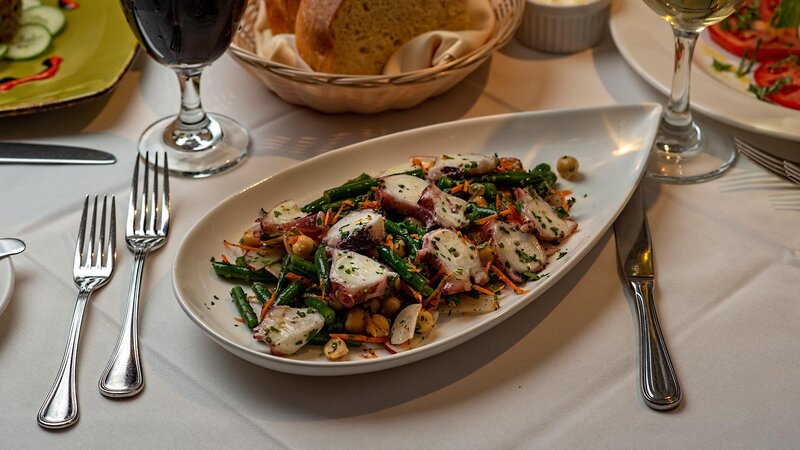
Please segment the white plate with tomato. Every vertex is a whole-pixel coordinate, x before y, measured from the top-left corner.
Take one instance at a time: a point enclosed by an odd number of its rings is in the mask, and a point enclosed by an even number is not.
[[[691,93],[692,109],[726,123],[749,131],[800,142],[800,64],[789,55],[800,55],[800,39],[796,28],[788,28],[775,31],[765,27],[780,0],[763,0],[754,6],[747,0],[740,11],[725,21],[703,32],[694,53]],[[620,52],[633,69],[660,91],[668,94],[671,85],[674,50],[672,31],[669,25],[640,0],[620,0],[614,4],[610,22],[612,36]],[[761,44],[755,58],[748,58],[753,52],[760,36]]]

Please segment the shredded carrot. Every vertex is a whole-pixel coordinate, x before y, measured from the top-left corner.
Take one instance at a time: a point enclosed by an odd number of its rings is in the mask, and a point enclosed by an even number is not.
[[[379,337],[375,337],[363,335],[342,333],[334,333],[329,335],[331,339],[332,338],[339,338],[344,340],[348,340],[360,342],[379,343],[388,342],[388,336]]]
[[[420,158],[416,158],[416,157],[412,159],[412,165],[424,169],[423,164]]]
[[[345,206],[345,204],[342,204],[334,216],[332,220],[331,224],[335,223],[339,218],[340,214],[343,210]]]
[[[515,210],[511,207],[509,207],[509,208],[505,210],[500,212],[499,214],[503,216],[513,215],[515,212]]]
[[[498,218],[498,214],[493,214],[482,218],[475,221],[476,224],[481,225],[490,221],[494,219]]]
[[[329,226],[330,224],[330,219],[331,209],[328,209],[325,214],[323,223],[325,227]]]
[[[490,269],[490,265],[491,266],[493,261],[490,259],[487,263],[485,267],[484,266],[484,271],[488,273]]]
[[[393,248],[393,238],[391,235],[387,235],[384,241],[384,244],[389,247],[392,248]]]
[[[242,323],[243,325],[244,321],[241,317],[233,317],[233,318],[236,322],[241,323]]]
[[[358,205],[362,208],[366,208],[375,209],[379,208],[380,204],[378,201],[374,200],[372,201],[363,201]]]
[[[224,244],[230,246],[239,248],[244,250],[255,251],[264,251],[261,248],[235,243],[225,240],[224,239]]]
[[[568,213],[570,208],[568,201],[567,203],[567,197],[572,194],[572,190],[560,190],[558,191],[554,191],[553,193],[559,196],[562,206]]]
[[[442,278],[437,286],[429,296],[423,303],[428,303],[440,296],[445,284],[446,284],[447,279],[453,274],[449,273]]]
[[[277,294],[277,288],[273,293],[272,298],[271,298],[266,302],[262,305],[262,309],[261,309],[259,321],[263,321],[269,309],[273,304],[275,300],[275,298]]]
[[[489,295],[494,295],[496,294],[492,291],[477,285],[472,285],[472,289],[478,292]]]
[[[228,264],[230,263],[229,260],[226,255],[222,254],[224,255],[221,255],[221,259],[222,259],[224,263]]]
[[[450,194],[454,194],[463,190],[465,190],[465,184],[461,184],[454,186],[450,189]]]
[[[499,193],[498,193],[495,198],[495,205],[497,210],[502,210],[505,206],[503,202],[501,200],[502,195]]]
[[[495,265],[493,265],[492,268],[493,272],[498,275],[499,278],[517,294],[523,294],[529,292],[528,290],[522,289],[517,286],[504,274],[502,270]]]
[[[287,272],[286,275],[286,279],[292,281],[300,281],[307,285],[311,285],[313,284],[309,279],[299,275],[292,272]]]

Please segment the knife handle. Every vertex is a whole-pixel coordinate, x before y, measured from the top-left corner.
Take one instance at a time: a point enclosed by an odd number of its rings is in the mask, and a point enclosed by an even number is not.
[[[661,332],[653,297],[654,282],[650,280],[630,280],[634,294],[640,335],[640,385],[642,396],[649,407],[660,411],[669,410],[677,407],[681,400],[681,389],[668,352],[667,347]]]

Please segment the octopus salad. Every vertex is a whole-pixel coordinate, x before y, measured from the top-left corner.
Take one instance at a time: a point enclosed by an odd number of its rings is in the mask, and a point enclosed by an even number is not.
[[[438,321],[445,316],[489,312],[498,309],[501,292],[527,293],[526,285],[541,278],[550,259],[563,256],[563,244],[578,228],[569,211],[575,201],[570,190],[558,190],[556,174],[544,163],[526,170],[519,159],[480,154],[447,154],[436,157],[418,157],[375,176],[364,174],[324,191],[320,197],[302,206],[291,198],[262,211],[236,242],[225,241],[225,254],[210,261],[215,274],[235,282],[230,294],[240,316],[235,318],[275,355],[289,356],[306,346],[318,346],[329,360],[347,360],[353,348],[369,350],[379,345],[391,353],[412,349],[433,336]],[[570,180],[577,175],[577,160],[565,156],[557,161],[557,172]]]

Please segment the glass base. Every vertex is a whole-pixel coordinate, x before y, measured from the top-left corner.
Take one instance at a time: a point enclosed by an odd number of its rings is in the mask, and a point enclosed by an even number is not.
[[[659,182],[678,184],[693,184],[711,180],[717,178],[734,165],[737,155],[731,136],[715,126],[708,124],[699,124],[702,138],[697,143],[693,143],[686,151],[677,152],[665,151],[663,146],[655,145],[647,168],[647,176]]]
[[[141,158],[145,158],[145,152],[167,152],[170,174],[184,177],[199,178],[207,177],[227,170],[235,166],[245,158],[248,152],[249,136],[246,130],[234,120],[225,116],[212,113],[208,115],[214,125],[209,127],[219,131],[217,142],[210,146],[205,146],[200,149],[192,150],[182,149],[165,141],[165,136],[172,134],[168,131],[178,116],[170,116],[156,122],[147,129],[140,138],[138,147]]]

